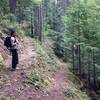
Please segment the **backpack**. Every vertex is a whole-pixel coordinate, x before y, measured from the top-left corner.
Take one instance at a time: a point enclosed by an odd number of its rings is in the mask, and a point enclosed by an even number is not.
[[[11,48],[12,47],[11,38],[10,36],[7,36],[4,41],[4,46],[8,47],[6,48]]]

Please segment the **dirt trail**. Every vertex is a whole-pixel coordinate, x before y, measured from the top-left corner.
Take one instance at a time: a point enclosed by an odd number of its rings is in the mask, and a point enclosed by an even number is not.
[[[54,79],[52,83],[50,85],[47,90],[47,96],[44,96],[42,100],[66,100],[64,94],[64,90],[65,92],[68,86],[66,79],[66,69],[64,64],[62,64],[60,70],[57,72],[56,72],[54,77],[52,78]]]
[[[10,98],[10,100],[64,100],[64,97],[63,90],[68,87],[68,84],[66,84],[66,78],[65,80],[66,74],[65,65],[61,64],[61,68],[58,72],[57,71],[53,77],[54,80],[53,81],[49,86],[47,90],[47,92],[43,93],[43,92],[39,90],[35,90],[33,86],[25,83],[26,79],[27,81],[26,73],[27,73],[31,72],[32,66],[31,66],[33,59],[37,58],[36,57],[36,54],[33,46],[33,42],[31,38],[25,38],[25,45],[27,49],[20,55],[20,65],[19,63],[18,68],[15,72],[11,72],[9,69],[10,67],[9,63],[10,64],[11,57],[9,57],[9,58],[5,63],[5,75],[4,75],[6,82],[2,85],[0,87],[0,94],[4,96],[9,96]],[[1,95],[0,97],[2,97]],[[1,98],[0,100],[2,100]]]

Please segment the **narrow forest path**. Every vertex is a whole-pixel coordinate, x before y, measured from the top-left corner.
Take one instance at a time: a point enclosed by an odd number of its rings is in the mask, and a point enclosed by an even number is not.
[[[18,65],[17,70],[13,72],[10,70],[11,66],[11,57],[9,56],[7,60],[5,62],[4,67],[5,71],[4,75],[5,73],[4,77],[6,82],[2,85],[0,87],[0,94],[6,96],[10,97],[11,99],[9,100],[30,100],[27,96],[31,97],[31,94],[32,96],[34,92],[29,90],[32,90],[32,87],[30,87],[24,82],[27,80],[26,73],[31,72],[31,68],[32,70],[31,66],[32,62],[36,55],[36,53],[34,51],[33,44],[33,40],[30,38],[25,38],[24,42],[25,41],[24,45],[25,43],[26,50],[23,51],[22,54],[19,54],[19,60],[20,64]]]
[[[32,64],[33,59],[37,58],[36,57],[36,53],[33,45],[33,40],[31,38],[27,37],[26,39],[25,37],[25,42],[26,50],[21,54],[20,55],[20,64],[18,65],[18,69],[16,71],[12,72],[9,70],[11,61],[11,57],[9,57],[5,63],[5,73],[4,77],[5,81],[4,84],[0,85],[0,96],[1,94],[0,98],[2,98],[2,96],[6,96],[10,97],[10,100],[65,100],[64,97],[64,93],[63,93],[64,91],[63,90],[67,88],[70,85],[65,81],[67,80],[66,77],[66,70],[65,65],[61,63],[61,68],[57,71],[53,77],[53,81],[48,87],[46,92],[41,91],[39,90],[35,90],[33,86],[25,83],[26,80],[27,82],[27,76],[26,74],[30,72],[31,72],[32,68],[31,64]],[[0,99],[0,100],[4,100],[2,99]]]
[[[53,78],[53,81],[50,85],[47,90],[48,95],[43,97],[43,99],[41,100],[67,100],[65,99],[64,90],[65,92],[68,86],[66,76],[66,68],[64,64],[61,64],[61,68],[56,72]]]

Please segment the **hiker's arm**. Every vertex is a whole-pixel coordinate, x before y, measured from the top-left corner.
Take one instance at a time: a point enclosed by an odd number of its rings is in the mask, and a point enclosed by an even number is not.
[[[16,46],[16,43],[14,38],[12,36],[11,38],[11,42],[12,46]]]
[[[16,44],[19,44],[19,41],[17,37],[15,38],[16,40]]]

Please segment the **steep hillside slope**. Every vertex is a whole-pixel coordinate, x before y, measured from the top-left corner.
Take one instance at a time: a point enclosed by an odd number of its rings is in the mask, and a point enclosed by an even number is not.
[[[23,40],[23,42],[24,48],[21,44],[22,48],[22,52],[19,55],[20,61],[20,65],[19,63],[18,68],[15,72],[11,72],[10,70],[11,66],[11,56],[4,52],[5,49],[3,45],[3,40],[1,39],[2,42],[0,44],[1,52],[5,59],[4,62],[3,70],[1,75],[0,90],[0,96],[1,100],[16,100],[14,99],[21,100],[62,100],[71,100],[69,99],[76,100],[90,100],[88,99],[87,99],[86,95],[76,88],[69,79],[68,77],[69,75],[69,71],[67,65],[65,64],[56,57],[51,53],[51,49],[50,52],[48,48],[48,52],[44,51],[46,50],[40,46],[38,42],[34,41],[29,37],[25,37]]]

